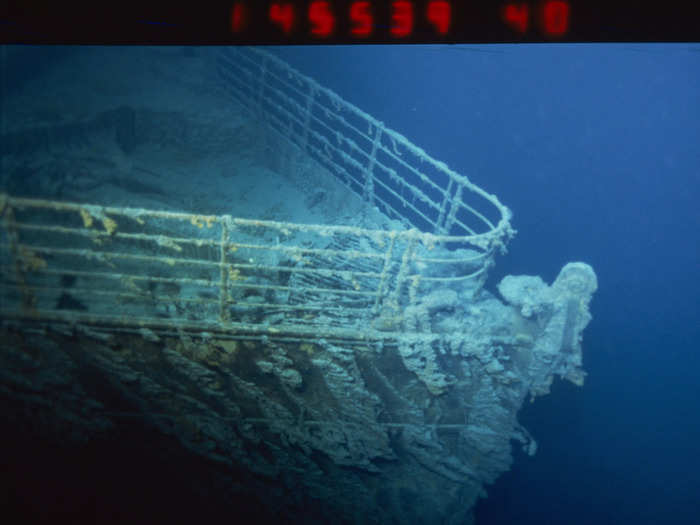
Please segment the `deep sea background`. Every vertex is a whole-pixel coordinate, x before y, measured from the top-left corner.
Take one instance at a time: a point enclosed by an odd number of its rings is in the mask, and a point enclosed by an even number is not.
[[[600,284],[592,305],[593,320],[584,333],[584,365],[589,374],[583,389],[557,380],[551,394],[522,409],[520,420],[539,442],[538,454],[528,458],[516,446],[513,470],[503,475],[476,509],[477,523],[600,524],[697,523],[700,491],[700,343],[700,46],[691,44],[536,44],[532,45],[295,47],[273,49],[280,57],[404,135],[499,198],[514,211],[514,227],[519,231],[506,256],[498,258],[488,284],[491,291],[504,274],[540,275],[550,284],[565,263],[579,260],[593,265]]]

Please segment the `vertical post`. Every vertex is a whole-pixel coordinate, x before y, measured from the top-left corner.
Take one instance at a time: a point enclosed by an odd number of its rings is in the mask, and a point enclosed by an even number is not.
[[[389,269],[392,263],[393,252],[396,239],[396,231],[390,231],[390,243],[388,248],[386,251],[382,270],[380,276],[380,281],[377,290],[377,295],[373,309],[373,313],[376,315],[379,311],[381,305],[382,305]]]
[[[403,310],[401,303],[401,291],[404,284],[408,280],[409,266],[413,258],[415,247],[419,232],[416,230],[411,230],[405,237],[407,244],[403,253],[399,269],[397,273],[396,280],[393,292],[393,297],[391,301],[400,311]]]
[[[453,225],[455,221],[458,207],[458,203],[462,202],[462,197],[464,186],[460,183],[454,196],[450,202],[450,210],[445,220],[445,223],[443,227],[443,231],[444,235],[449,235],[450,230]]]
[[[451,193],[454,181],[451,177],[446,190],[440,207],[439,216],[437,220],[434,233],[437,235],[444,233],[443,222],[447,214],[447,207],[451,200]]]
[[[380,145],[381,145],[381,139],[383,131],[383,125],[375,125],[376,128],[370,156],[368,166],[365,172],[365,184],[363,190],[363,200],[372,205],[374,198],[374,184],[373,169],[376,163],[376,155]]]
[[[303,134],[302,138],[301,147],[302,151],[306,152],[308,142],[310,121],[311,121],[311,115],[313,107],[313,103],[316,95],[316,90],[314,85],[309,85],[309,92],[306,98],[306,105],[304,117],[303,130]]]

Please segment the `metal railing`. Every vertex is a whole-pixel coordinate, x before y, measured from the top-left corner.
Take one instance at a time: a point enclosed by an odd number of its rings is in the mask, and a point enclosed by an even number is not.
[[[2,318],[99,325],[108,330],[127,329],[176,333],[180,330],[244,336],[262,335],[296,339],[320,338],[369,341],[395,339],[402,329],[400,315],[408,300],[420,295],[421,286],[441,278],[422,277],[418,269],[438,263],[425,256],[438,237],[416,231],[382,231],[343,226],[310,225],[140,209],[111,207],[12,197],[2,194],[0,200],[2,223],[0,242]]]
[[[294,340],[393,341],[410,336],[415,341],[433,341],[437,337],[414,323],[404,323],[404,311],[437,287],[464,283],[479,289],[495,256],[513,234],[509,210],[494,197],[428,155],[405,138],[264,50],[234,47],[221,52],[218,66],[223,90],[263,123],[266,133],[277,137],[279,148],[290,148],[390,217],[399,219],[409,228],[392,231],[337,225],[317,225],[82,204],[0,195],[0,262],[2,266],[0,315],[5,319],[101,327],[108,331],[136,331],[150,337],[187,331],[234,338],[265,337]]]
[[[513,233],[510,224],[511,213],[498,199],[471,182],[468,178],[453,171],[443,162],[436,160],[406,138],[310,78],[300,73],[272,54],[259,48],[231,47],[220,53],[218,68],[224,92],[243,106],[270,131],[320,164],[351,190],[392,218],[401,219],[419,230],[442,236],[442,241],[452,241],[488,252],[484,257],[485,264],[495,247],[502,248]]]

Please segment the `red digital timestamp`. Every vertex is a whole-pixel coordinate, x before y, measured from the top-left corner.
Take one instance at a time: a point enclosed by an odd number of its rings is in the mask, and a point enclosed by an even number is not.
[[[307,31],[309,37],[321,40],[338,36],[361,40],[376,35],[378,27],[388,28],[388,36],[397,39],[408,39],[416,34],[417,24],[437,38],[456,36],[454,28],[455,20],[454,0],[391,0],[379,4],[374,0],[352,0],[344,2],[334,2],[330,0],[272,0],[264,5],[263,22],[280,34],[287,37]],[[490,16],[482,22],[492,28],[495,23],[517,35],[526,35],[535,24],[542,35],[549,38],[559,38],[567,34],[570,26],[570,2],[566,0],[541,0],[519,1],[502,1],[499,9],[493,10],[493,20]],[[234,2],[231,12],[231,29],[234,34],[240,34],[249,26],[250,18],[249,2],[242,0]],[[475,4],[462,3],[463,22],[474,24],[480,18],[476,15]],[[340,22],[343,28],[344,35],[338,35]]]
[[[308,24],[310,36],[321,39],[335,37],[339,19],[343,16],[348,24],[349,36],[360,39],[372,36],[376,32],[378,15],[373,1],[358,0],[347,3],[347,12],[342,12],[329,0],[312,0],[307,3],[303,12],[298,3],[284,0],[270,2],[266,12],[267,22],[277,28],[285,35],[291,35],[303,17]],[[412,0],[392,0],[388,4],[390,22],[389,27],[389,35],[398,38],[410,37],[414,32],[417,19],[422,18],[432,29],[437,37],[448,35],[452,22],[452,3],[447,0],[428,0],[425,4],[425,9],[420,12]],[[249,12],[245,2],[235,2],[231,11],[231,28],[234,33],[240,33],[249,26]]]

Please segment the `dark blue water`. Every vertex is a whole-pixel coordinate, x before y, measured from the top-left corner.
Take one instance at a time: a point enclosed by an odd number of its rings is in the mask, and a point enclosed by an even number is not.
[[[584,363],[589,375],[583,388],[556,381],[551,394],[524,408],[519,418],[540,443],[538,453],[531,458],[517,452],[512,470],[502,476],[476,510],[479,523],[599,523],[698,523],[697,502],[700,491],[700,320],[700,46],[680,44],[599,44],[455,47],[437,46],[297,48],[275,50],[292,64],[406,136],[501,199],[514,211],[517,236],[492,273],[491,288],[505,274],[534,274],[551,282],[566,261],[584,261],[595,267],[600,285],[591,307],[594,319],[584,334]]]

